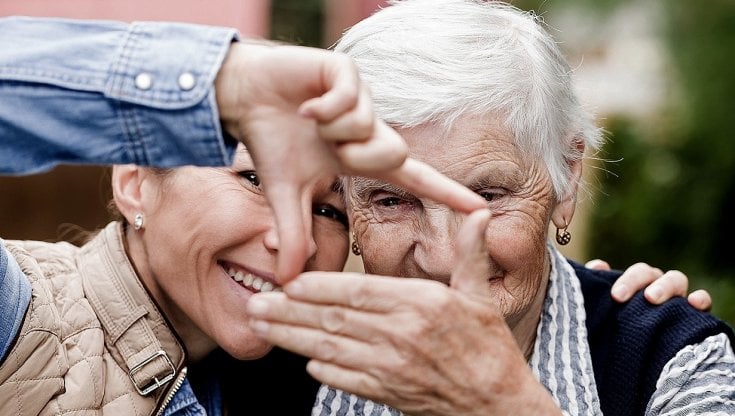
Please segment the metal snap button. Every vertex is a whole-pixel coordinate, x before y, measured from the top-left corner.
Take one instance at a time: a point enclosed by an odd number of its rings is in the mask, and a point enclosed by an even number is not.
[[[187,91],[193,89],[196,84],[196,79],[193,74],[189,72],[185,72],[180,75],[178,79],[178,85],[182,90]]]
[[[153,80],[151,75],[147,73],[139,73],[135,78],[135,85],[138,89],[143,90],[147,90],[151,88],[152,86]]]

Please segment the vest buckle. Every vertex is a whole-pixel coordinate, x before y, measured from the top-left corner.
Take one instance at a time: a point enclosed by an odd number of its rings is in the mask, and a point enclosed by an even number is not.
[[[130,369],[128,374],[134,386],[139,394],[143,396],[147,396],[173,379],[176,373],[176,369],[164,350],[159,350],[152,355]],[[162,359],[164,364],[167,368],[165,374],[154,374],[147,383],[139,383],[134,376],[141,371],[148,364],[159,358]]]

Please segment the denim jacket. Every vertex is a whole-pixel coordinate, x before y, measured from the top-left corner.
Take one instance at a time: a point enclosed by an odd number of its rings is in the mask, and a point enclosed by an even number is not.
[[[216,105],[213,83],[231,42],[239,35],[232,29],[179,23],[91,21],[48,18],[0,17],[0,166],[0,174],[26,174],[48,170],[59,163],[114,164],[130,163],[163,167],[186,165],[231,165],[235,142],[223,138]],[[30,301],[31,292],[29,283],[0,240],[0,364],[8,352],[17,334]],[[186,382],[167,409],[165,415],[187,415],[206,414]],[[219,408],[218,395],[208,394],[216,403],[204,404],[211,409]]]

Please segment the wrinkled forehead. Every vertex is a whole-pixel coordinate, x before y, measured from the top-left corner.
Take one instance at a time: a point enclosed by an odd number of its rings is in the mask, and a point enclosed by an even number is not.
[[[443,174],[467,186],[479,185],[494,181],[505,183],[521,183],[529,172],[534,158],[519,149],[513,135],[495,119],[486,117],[467,117],[457,120],[449,129],[443,123],[429,124],[407,128],[396,128],[397,132],[403,137],[409,147],[409,156],[428,164]],[[396,186],[377,179],[358,177],[353,177],[350,182],[350,195],[359,199],[367,198],[374,191],[389,192],[399,196],[408,196],[407,192]]]
[[[514,135],[506,126],[501,118],[487,115],[466,115],[455,120],[450,123],[438,122],[430,123],[408,128],[395,128],[409,146],[409,156],[422,161],[445,173],[443,169],[454,170],[458,167],[489,158],[493,160],[502,159],[509,160],[519,163],[529,156],[521,152]]]

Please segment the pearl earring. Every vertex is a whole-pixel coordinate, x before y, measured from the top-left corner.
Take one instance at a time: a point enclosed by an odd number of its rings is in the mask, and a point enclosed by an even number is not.
[[[135,230],[137,231],[142,229],[144,224],[144,219],[142,213],[136,213],[135,218],[134,216],[134,221],[133,225]]]

